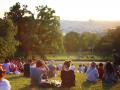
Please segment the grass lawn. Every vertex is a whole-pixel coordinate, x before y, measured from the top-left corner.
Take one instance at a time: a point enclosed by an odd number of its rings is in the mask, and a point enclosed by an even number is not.
[[[103,82],[99,80],[96,84],[88,83],[90,82],[85,82],[85,74],[82,74],[76,73],[76,86],[70,89],[71,90],[120,90],[120,81],[118,81],[118,83],[114,85],[109,85],[102,83]],[[30,86],[29,88],[30,84],[30,78],[26,78],[21,75],[20,76],[14,75],[7,75],[7,79],[9,80],[11,85],[12,85],[12,90],[30,90]],[[66,89],[52,89],[48,88],[50,89],[34,89],[37,90],[68,90]],[[60,80],[60,79],[58,76],[57,78],[53,78],[52,80]]]

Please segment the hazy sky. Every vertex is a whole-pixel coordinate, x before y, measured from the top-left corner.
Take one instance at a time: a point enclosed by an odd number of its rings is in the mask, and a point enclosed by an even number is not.
[[[88,19],[97,20],[120,20],[120,0],[0,0],[0,17],[2,17],[5,11],[8,11],[10,6],[11,6],[17,2],[19,2],[23,5],[24,4],[28,5],[28,9],[29,9],[33,12],[35,13],[35,6],[40,5],[47,5],[52,8],[56,11],[56,15],[60,16],[61,19],[68,20],[90,20]]]

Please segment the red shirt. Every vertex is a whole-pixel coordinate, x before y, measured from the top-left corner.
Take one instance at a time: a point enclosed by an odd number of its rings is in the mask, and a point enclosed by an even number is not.
[[[104,69],[102,68],[98,68],[99,78],[99,79],[103,79]]]

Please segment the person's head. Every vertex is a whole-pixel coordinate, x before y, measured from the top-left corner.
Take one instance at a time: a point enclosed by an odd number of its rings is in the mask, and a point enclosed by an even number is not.
[[[5,76],[6,72],[3,68],[1,64],[0,66],[0,80]]]
[[[114,49],[113,48],[112,53],[117,53],[117,51],[118,50]]]
[[[79,67],[83,66],[81,65],[80,63]]]
[[[93,61],[94,62],[90,62],[92,63],[90,64],[92,68],[95,68],[96,67],[96,63]]]
[[[65,61],[63,67],[65,69],[69,69],[70,65],[70,61]]]
[[[4,63],[9,63],[9,59],[5,59]]]
[[[99,68],[103,68],[103,63],[99,63]]]
[[[41,60],[38,60],[36,63],[36,67],[38,68],[43,66],[44,64],[45,63]]]
[[[111,62],[107,61],[109,62],[106,62],[105,67],[106,72],[111,73],[115,72],[114,71],[113,64],[112,66]]]

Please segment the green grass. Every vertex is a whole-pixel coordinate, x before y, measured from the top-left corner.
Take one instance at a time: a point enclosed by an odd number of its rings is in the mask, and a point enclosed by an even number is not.
[[[74,60],[84,60],[82,61],[89,60],[97,60],[95,61],[104,60],[111,60],[111,56],[107,56],[94,54],[95,55],[89,54],[66,54],[64,55],[46,55],[47,59],[50,60],[65,60],[69,59]]]
[[[76,86],[70,89],[71,90],[120,90],[120,81],[118,81],[118,83],[114,85],[108,85],[101,82],[103,81],[99,80],[96,84],[88,83],[90,82],[85,82],[85,74],[82,74],[76,73]],[[7,79],[9,80],[12,87],[12,90],[30,90],[30,78],[26,78],[21,75],[20,76],[14,75],[7,75]],[[37,90],[68,90],[66,88],[64,89],[34,89]],[[54,78],[51,80],[60,80],[60,77],[56,77],[58,78]]]

